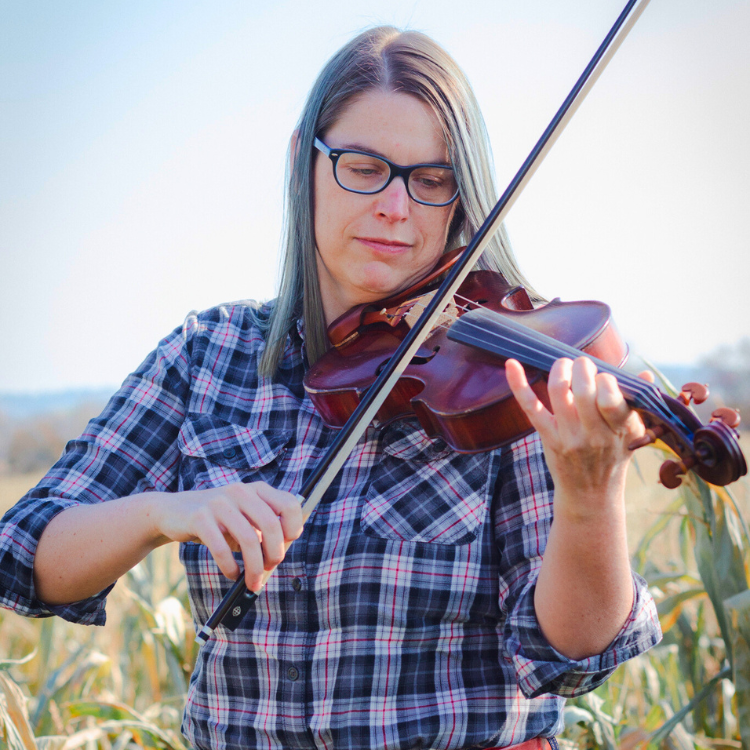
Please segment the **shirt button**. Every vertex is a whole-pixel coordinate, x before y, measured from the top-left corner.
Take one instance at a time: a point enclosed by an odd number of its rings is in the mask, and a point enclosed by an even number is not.
[[[290,666],[287,671],[288,678],[292,681],[296,681],[299,677],[299,671],[295,666]]]
[[[292,581],[292,586],[295,591],[299,592],[302,588],[302,582],[300,578],[299,577],[295,577]]]
[[[232,447],[230,447],[223,450],[223,456],[228,459],[234,458],[236,455],[236,449]]]

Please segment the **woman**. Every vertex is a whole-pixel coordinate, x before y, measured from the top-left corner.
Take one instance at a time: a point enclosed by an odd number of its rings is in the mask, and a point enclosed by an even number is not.
[[[617,665],[659,641],[658,622],[644,583],[628,567],[623,498],[629,443],[644,432],[639,419],[625,404],[615,382],[584,359],[558,361],[548,380],[553,415],[538,402],[517,362],[508,362],[507,379],[538,433],[503,450],[460,456],[407,419],[366,433],[303,530],[295,494],[333,437],[302,390],[303,372],[326,351],[325,327],[355,304],[378,300],[410,285],[432,269],[442,253],[465,242],[492,204],[485,131],[470,87],[452,59],[425,36],[384,27],[360,34],[329,61],[314,86],[291,144],[286,261],[278,300],[260,307],[227,305],[194,315],[160,344],[46,476],[4,519],[0,564],[4,604],[23,614],[103,624],[105,596],[117,578],[159,545],[180,541],[196,626],[204,623],[243,568],[248,588],[258,590],[263,571],[278,568],[240,627],[232,633],[221,627],[198,655],[182,729],[197,748],[307,747],[388,748],[506,747],[553,736],[560,728],[564,698],[595,688]],[[503,234],[482,262],[523,283]]]

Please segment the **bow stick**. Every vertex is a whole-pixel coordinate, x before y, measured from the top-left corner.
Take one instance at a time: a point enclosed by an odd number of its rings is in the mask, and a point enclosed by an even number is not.
[[[650,0],[630,0],[625,7],[537,143],[465,250],[460,260],[455,264],[434,296],[361,401],[297,496],[302,506],[303,522],[307,521],[356,444],[371,422],[443,311],[477,261],[517,198],[640,16]],[[201,644],[207,642],[217,626],[221,623],[230,630],[235,629],[260,593],[248,591],[242,573],[195,638]],[[262,581],[263,586],[274,570],[265,572]]]

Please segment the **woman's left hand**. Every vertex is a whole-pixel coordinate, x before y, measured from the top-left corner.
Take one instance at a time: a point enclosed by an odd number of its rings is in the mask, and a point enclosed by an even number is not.
[[[614,376],[608,373],[597,373],[596,365],[587,357],[579,357],[575,361],[565,358],[556,361],[550,371],[547,386],[551,408],[547,409],[529,385],[523,367],[515,360],[507,360],[506,373],[511,390],[527,417],[541,437],[547,462],[557,490],[567,488],[581,500],[590,495],[601,498],[613,484],[621,484],[631,455],[628,446],[644,434],[645,429],[640,416],[627,405]]]

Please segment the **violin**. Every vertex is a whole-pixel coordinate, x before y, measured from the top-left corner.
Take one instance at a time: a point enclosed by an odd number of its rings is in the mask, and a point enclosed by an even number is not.
[[[429,437],[442,437],[455,451],[470,453],[502,447],[534,431],[514,397],[505,377],[504,362],[512,356],[526,366],[528,381],[542,402],[550,408],[545,379],[555,359],[588,355],[600,370],[614,374],[627,403],[640,414],[647,429],[645,437],[630,446],[632,450],[661,439],[679,458],[662,464],[659,480],[667,487],[676,488],[689,468],[706,481],[723,487],[747,473],[746,462],[738,443],[739,414],[729,408],[716,409],[709,424],[704,426],[688,407],[690,401],[700,402],[709,396],[706,388],[695,382],[685,385],[678,398],[672,398],[652,384],[622,370],[629,352],[613,323],[609,306],[597,301],[563,302],[557,299],[535,309],[523,287],[511,287],[500,273],[476,270],[467,276],[450,304],[417,351],[375,416],[380,425],[414,415]],[[328,333],[333,347],[307,371],[303,384],[327,425],[342,428],[410,330],[412,317],[418,316],[437,285],[437,278],[457,261],[462,248],[447,255],[425,280],[393,297],[353,308],[331,324]]]

